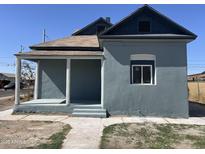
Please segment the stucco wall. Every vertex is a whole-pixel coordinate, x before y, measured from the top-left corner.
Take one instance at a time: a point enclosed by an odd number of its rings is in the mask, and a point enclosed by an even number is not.
[[[186,74],[186,44],[177,42],[116,42],[104,42],[104,53],[105,57],[104,74],[104,106],[108,111],[111,115],[118,114],[146,116],[156,116],[179,117],[188,117],[187,89]],[[156,55],[156,85],[136,85],[130,84],[130,54],[152,54]]]
[[[100,104],[101,85],[101,60],[90,59],[88,60],[73,60],[75,59],[71,60],[71,102],[86,101],[98,101]],[[87,103],[91,103],[93,102],[89,102]],[[84,102],[79,102],[82,103]]]
[[[66,60],[54,60],[51,59],[47,60],[40,60],[39,67],[39,98],[65,98],[66,94]]]

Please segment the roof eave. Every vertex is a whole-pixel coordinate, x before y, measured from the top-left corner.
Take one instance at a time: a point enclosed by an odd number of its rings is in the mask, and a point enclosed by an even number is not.
[[[127,35],[123,36],[124,35],[102,35],[98,38],[103,39],[188,39],[193,40],[197,38],[197,36],[187,35],[189,36],[139,36],[133,35],[135,36],[129,35],[131,36]]]
[[[99,47],[83,47],[69,46],[30,46],[30,49],[35,50],[64,50],[62,51],[69,50],[67,51],[72,50],[77,50],[75,51],[81,50],[86,51],[88,50],[89,52],[90,50],[93,51],[103,50]]]

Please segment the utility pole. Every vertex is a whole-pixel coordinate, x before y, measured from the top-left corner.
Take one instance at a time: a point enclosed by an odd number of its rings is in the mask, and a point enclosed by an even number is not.
[[[46,30],[44,28],[43,33],[43,43],[47,42],[46,41]]]
[[[20,53],[22,53],[24,49],[23,45],[21,45],[20,48]]]

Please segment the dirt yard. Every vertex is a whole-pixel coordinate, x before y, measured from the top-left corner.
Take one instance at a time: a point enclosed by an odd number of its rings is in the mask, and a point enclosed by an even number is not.
[[[14,97],[10,98],[2,99],[0,97],[0,111],[2,111],[12,108],[14,104]]]
[[[2,111],[13,108],[14,104],[14,90],[9,90],[5,91],[1,89],[0,90],[0,111]],[[29,100],[33,99],[33,90],[31,89],[21,89],[21,98],[20,96],[21,102],[29,101]]]
[[[44,122],[36,121],[0,121],[0,149],[12,149],[16,148],[20,149],[25,148],[61,148],[62,143],[65,136],[69,131],[72,128],[68,125],[66,125],[62,123],[58,122],[42,121]]]
[[[205,126],[189,125],[166,124],[156,124],[150,123],[138,124],[134,123],[132,124],[117,124],[106,127],[103,131],[103,134],[101,142],[101,148],[110,149],[110,148],[115,149],[121,148],[124,149],[143,149],[147,148],[150,149],[150,148],[154,149],[181,148],[205,148]]]
[[[200,103],[205,104],[205,82],[198,82],[200,83],[194,82],[188,82],[189,96],[189,100],[191,101]]]

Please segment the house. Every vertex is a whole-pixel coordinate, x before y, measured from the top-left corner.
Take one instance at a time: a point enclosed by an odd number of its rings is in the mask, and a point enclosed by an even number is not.
[[[188,81],[205,81],[205,71],[203,71],[203,72],[195,74],[188,75]]]
[[[149,116],[172,117],[188,117],[187,86],[187,43],[193,41],[197,36],[191,32],[160,13],[148,5],[145,5],[140,8],[117,23],[112,25],[109,18],[104,19],[100,18],[76,32],[71,36],[31,46],[32,52],[16,53],[16,89],[15,112],[63,112],[77,116],[105,117],[108,115]],[[20,67],[22,59],[31,60],[37,64],[34,100],[20,104],[19,97],[19,87]]]
[[[3,88],[4,86],[12,81],[14,82],[15,80],[15,74],[13,73],[0,73],[0,88]]]
[[[0,78],[1,82],[2,80],[15,81],[15,74],[13,73],[0,73]]]

